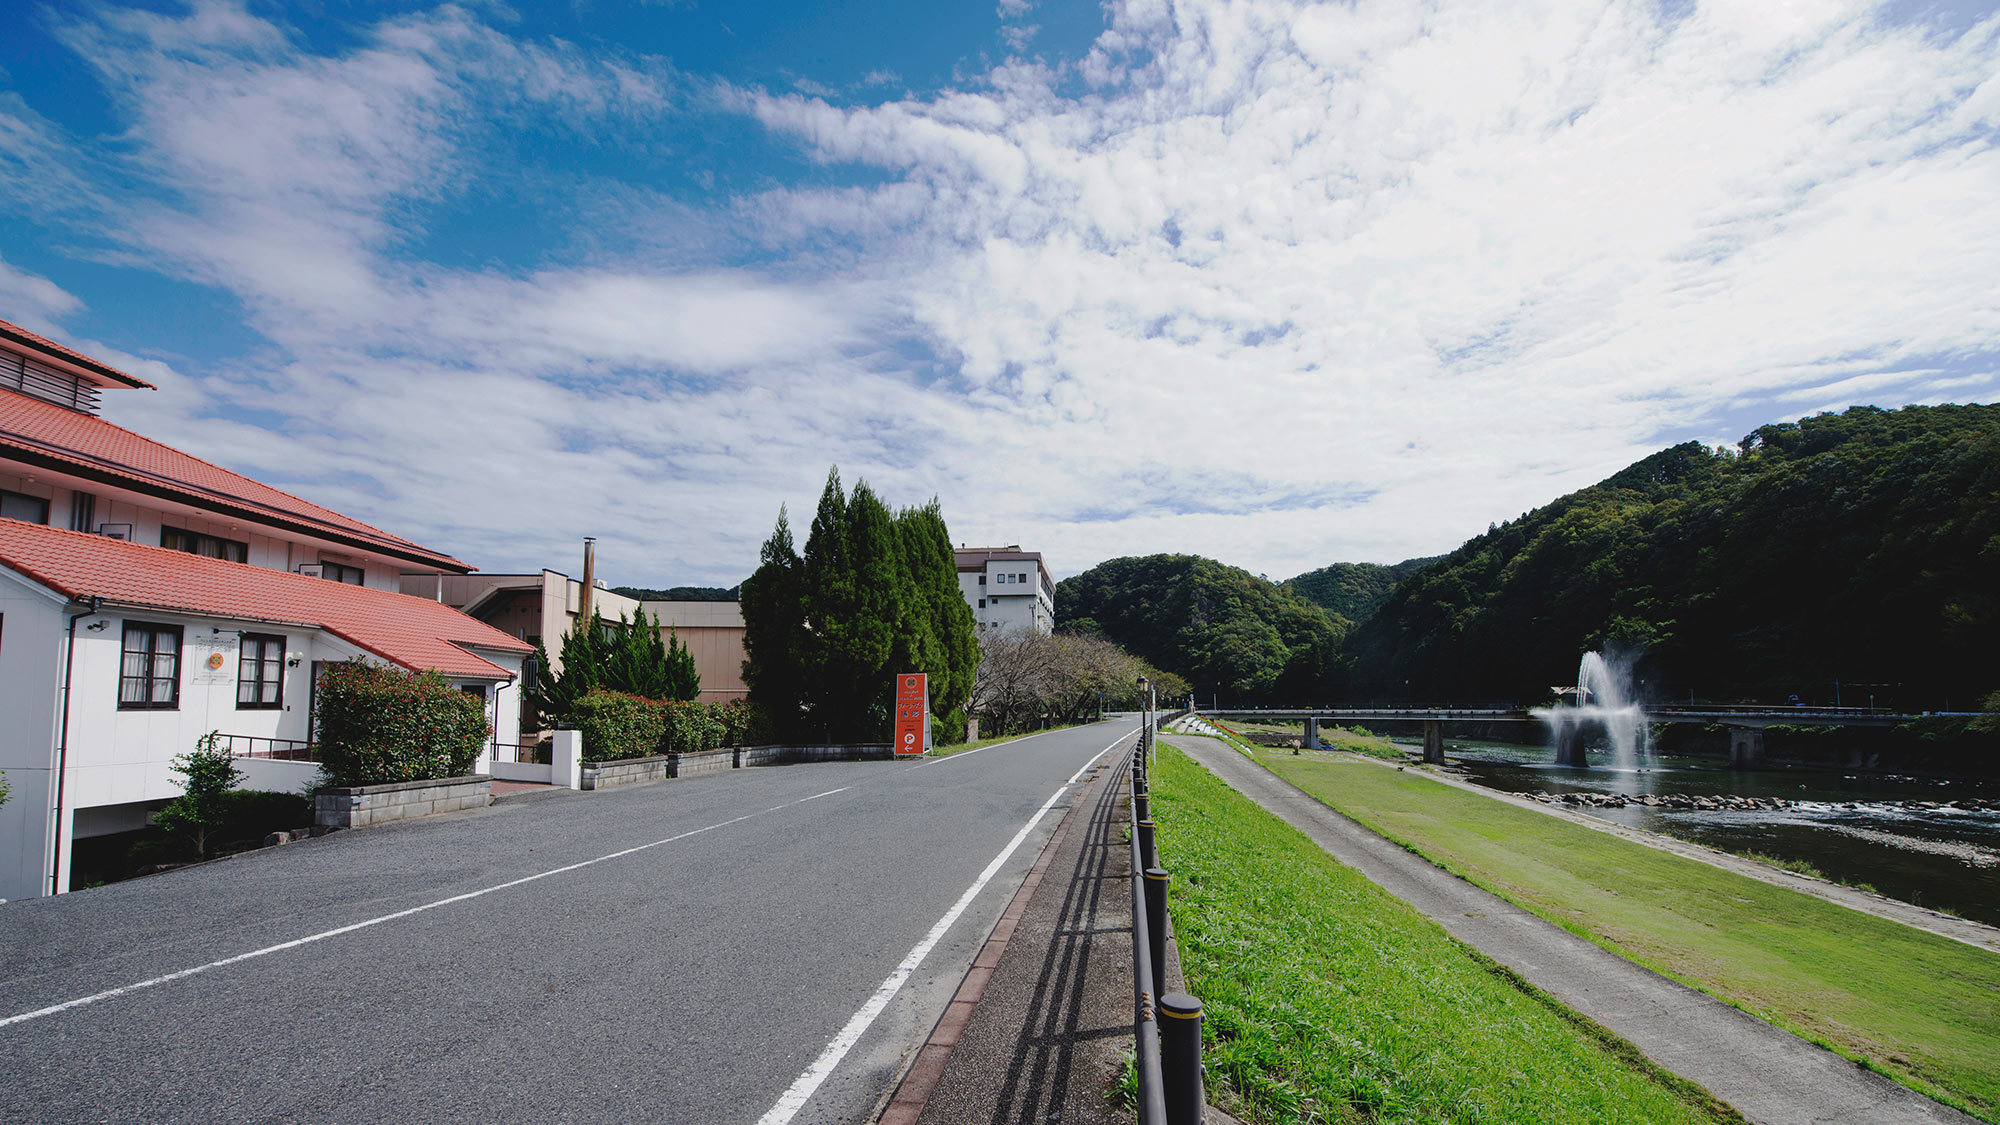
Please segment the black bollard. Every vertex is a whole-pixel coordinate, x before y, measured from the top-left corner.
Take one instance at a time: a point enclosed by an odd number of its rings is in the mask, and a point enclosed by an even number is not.
[[[1135,820],[1140,821],[1150,820],[1150,801],[1148,793],[1142,788],[1133,794],[1135,814]]]
[[[1149,819],[1141,819],[1134,822],[1139,844],[1139,858],[1143,870],[1158,867],[1158,858],[1156,846],[1156,823]]]
[[[1203,1125],[1205,1106],[1205,1094],[1201,1056],[1202,1005],[1196,997],[1182,992],[1162,996],[1158,1009],[1163,1091],[1168,1125]]]
[[[1165,976],[1165,945],[1168,917],[1167,899],[1169,884],[1169,872],[1157,867],[1148,867],[1144,873],[1144,888],[1152,973],[1152,994],[1158,996],[1163,993]]]

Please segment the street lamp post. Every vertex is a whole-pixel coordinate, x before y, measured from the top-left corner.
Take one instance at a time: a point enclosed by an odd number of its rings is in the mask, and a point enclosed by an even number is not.
[[[1143,749],[1147,753],[1149,762],[1152,745],[1151,715],[1150,708],[1150,680],[1143,674],[1138,676],[1138,681],[1142,714],[1142,737]]]

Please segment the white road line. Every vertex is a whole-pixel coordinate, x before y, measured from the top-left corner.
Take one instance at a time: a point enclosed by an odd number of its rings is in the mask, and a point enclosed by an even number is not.
[[[1123,735],[1084,763],[1033,815],[953,905],[911,950],[805,1071],[793,1083],[756,1125],[787,1125],[864,1034],[929,953],[1053,806],[1104,754],[1129,740]]]
[[[802,799],[795,803],[802,803],[846,791],[853,787],[849,786],[845,786],[838,788],[818,793]]]
[[[1065,728],[1057,730],[1042,731],[1001,742],[994,743],[971,750],[964,751],[920,763],[916,768],[947,764],[998,747],[1011,745],[1037,737],[1060,733],[1078,728]]]
[[[757,813],[747,814],[659,840],[428,903],[159,976],[0,1019],[0,1028],[41,1018],[176,981],[220,968],[278,953],[500,891],[676,842],[830,794],[822,793]]]

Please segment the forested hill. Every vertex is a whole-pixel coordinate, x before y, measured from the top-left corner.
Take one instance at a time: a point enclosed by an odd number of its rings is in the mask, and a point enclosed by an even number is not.
[[[1367,563],[1337,563],[1286,580],[1283,585],[1335,614],[1357,623],[1365,621],[1386,601],[1399,581],[1444,557],[1434,556],[1408,560],[1390,565]]]
[[[1189,554],[1115,558],[1058,584],[1056,595],[1058,629],[1101,635],[1157,667],[1185,678],[1204,702],[1218,693],[1231,705],[1259,702],[1301,703],[1324,697],[1348,621],[1328,614],[1322,607],[1272,582],[1204,557]]]
[[[1353,700],[1545,700],[1551,687],[1573,683],[1580,652],[1605,645],[1639,654],[1635,674],[1651,698],[1819,702],[1867,703],[1913,709],[1971,708],[2000,682],[2000,405],[1856,409],[1758,429],[1731,452],[1688,443],[1655,454],[1605,480],[1481,535],[1404,583],[1347,639],[1345,696]]]

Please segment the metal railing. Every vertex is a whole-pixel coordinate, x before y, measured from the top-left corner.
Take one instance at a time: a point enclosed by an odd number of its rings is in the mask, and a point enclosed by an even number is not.
[[[1158,864],[1154,822],[1150,818],[1149,758],[1154,735],[1150,715],[1130,756],[1131,876],[1134,994],[1135,1067],[1137,1078],[1137,1109],[1139,1125],[1202,1125],[1205,1107],[1201,1058],[1201,1004],[1191,995],[1165,992],[1167,940],[1171,925],[1167,899],[1169,876]]]
[[[551,760],[551,743],[541,742],[532,744],[514,743],[492,743],[492,761],[521,764],[548,764]]]
[[[231,756],[296,761],[316,761],[316,746],[309,741],[234,734],[220,734],[220,742]]]

